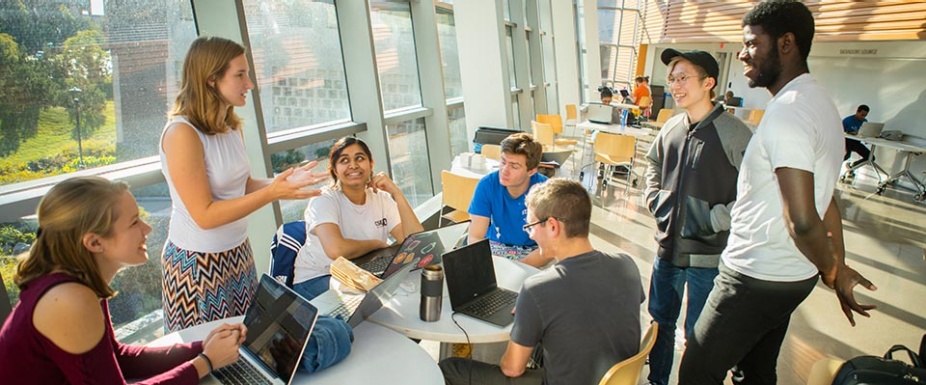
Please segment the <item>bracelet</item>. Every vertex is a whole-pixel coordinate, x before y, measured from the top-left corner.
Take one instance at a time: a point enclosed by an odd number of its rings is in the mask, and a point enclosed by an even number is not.
[[[212,374],[214,370],[213,364],[212,363],[208,356],[207,356],[203,353],[199,353],[199,355],[198,356],[202,358],[207,364],[209,370],[209,374]]]

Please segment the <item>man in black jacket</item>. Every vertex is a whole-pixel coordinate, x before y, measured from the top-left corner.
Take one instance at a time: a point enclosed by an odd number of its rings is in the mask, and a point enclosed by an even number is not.
[[[717,62],[709,53],[701,51],[681,52],[668,48],[660,57],[668,67],[667,85],[677,105],[686,111],[668,120],[646,155],[649,161],[646,172],[645,203],[657,220],[657,258],[654,264],[650,288],[649,312],[659,326],[656,343],[650,354],[650,373],[648,379],[653,384],[664,385],[668,383],[673,361],[675,334],[686,283],[688,287],[688,300],[685,326],[686,336],[690,334],[713,285],[713,279],[718,273],[719,257],[726,244],[730,226],[730,210],[736,198],[736,181],[743,154],[752,134],[748,127],[733,115],[724,113],[723,105],[712,103],[719,70]]]

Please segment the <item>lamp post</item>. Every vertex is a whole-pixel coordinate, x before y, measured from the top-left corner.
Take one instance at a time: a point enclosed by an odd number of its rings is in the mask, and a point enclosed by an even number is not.
[[[78,165],[82,170],[85,166],[82,155],[82,137],[80,123],[80,99],[79,97],[82,92],[81,88],[74,87],[68,90],[69,94],[72,96],[75,108],[76,114],[76,126],[77,130],[78,150],[79,160]]]

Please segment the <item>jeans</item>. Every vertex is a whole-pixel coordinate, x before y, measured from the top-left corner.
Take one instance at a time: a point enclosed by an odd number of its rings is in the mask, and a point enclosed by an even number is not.
[[[722,384],[728,370],[735,368],[734,384],[754,384],[773,385],[777,384],[776,366],[780,347],[788,328],[791,314],[813,289],[817,281],[816,276],[801,281],[789,282],[764,281],[741,274],[721,264],[720,272],[694,331],[690,336],[680,366],[679,383],[685,385]]]
[[[652,278],[650,283],[649,306],[649,311],[654,320],[659,324],[656,342],[649,355],[650,367],[650,373],[648,379],[651,383],[659,385],[667,385],[674,360],[674,345],[676,330],[676,323],[679,317],[686,281],[688,288],[688,298],[687,311],[685,319],[685,331],[686,337],[690,336],[693,332],[695,324],[713,287],[713,281],[718,273],[718,268],[701,268],[695,267],[681,268],[674,265],[657,257],[653,269]]]
[[[331,276],[329,275],[323,275],[312,279],[295,284],[292,289],[308,300],[311,300],[328,290]]]

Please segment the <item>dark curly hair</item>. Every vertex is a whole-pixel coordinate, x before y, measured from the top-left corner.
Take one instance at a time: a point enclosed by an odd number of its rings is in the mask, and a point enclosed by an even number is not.
[[[803,60],[806,60],[810,52],[815,29],[815,24],[813,16],[809,9],[801,2],[793,0],[771,0],[760,3],[743,17],[741,26],[760,26],[765,33],[776,39],[787,33],[793,33]]]

